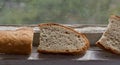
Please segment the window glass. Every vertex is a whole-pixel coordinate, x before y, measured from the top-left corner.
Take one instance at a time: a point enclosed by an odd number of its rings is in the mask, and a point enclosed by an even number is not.
[[[68,24],[106,24],[108,23],[108,19],[110,15],[114,14],[119,15],[120,13],[120,0],[0,0],[0,24],[35,24],[47,22],[65,23]]]

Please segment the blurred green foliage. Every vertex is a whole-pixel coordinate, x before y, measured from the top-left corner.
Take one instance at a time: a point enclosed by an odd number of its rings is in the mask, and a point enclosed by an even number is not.
[[[104,24],[108,23],[108,19],[110,15],[114,14],[119,15],[120,13],[120,7],[119,0],[0,0],[0,24],[36,24],[46,22],[53,22],[62,23],[75,24],[79,23],[86,24]]]

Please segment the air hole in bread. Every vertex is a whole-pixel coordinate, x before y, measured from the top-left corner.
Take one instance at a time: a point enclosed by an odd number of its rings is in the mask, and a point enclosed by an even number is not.
[[[114,21],[111,21],[112,24]]]
[[[46,39],[46,43],[48,40],[49,39]]]
[[[80,38],[79,34],[78,37],[79,38]]]
[[[67,52],[69,52],[69,50],[64,50]]]
[[[49,47],[49,45],[46,45],[46,47]]]
[[[65,33],[67,34],[71,34],[70,33],[66,31]]]

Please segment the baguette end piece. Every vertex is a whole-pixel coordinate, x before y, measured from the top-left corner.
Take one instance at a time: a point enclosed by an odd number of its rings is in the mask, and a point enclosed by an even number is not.
[[[0,37],[1,35],[0,40],[0,53],[9,54],[25,55],[26,55],[30,54],[32,50],[32,46],[33,34],[33,29],[32,28],[24,27],[22,28],[20,28],[16,30],[10,30],[0,31]]]

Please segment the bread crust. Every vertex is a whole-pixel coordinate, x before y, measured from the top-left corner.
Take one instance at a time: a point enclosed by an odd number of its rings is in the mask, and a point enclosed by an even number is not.
[[[16,30],[12,30],[0,31],[0,53],[11,54],[18,54],[23,55],[30,54],[32,49],[32,45],[33,35],[33,29],[31,28],[24,27]]]
[[[110,19],[114,19],[120,21],[120,16],[115,15],[111,15],[110,18]]]
[[[81,49],[71,52],[59,52],[49,51],[38,49],[37,51],[40,53],[53,53],[54,55],[54,53],[67,54],[74,54],[72,55],[76,54],[74,55],[81,54],[85,53],[90,46],[89,40],[88,40],[84,34],[78,32],[73,29],[59,24],[53,23],[47,23],[45,24],[41,24],[37,25],[40,27],[45,26],[54,26],[52,25],[57,26],[59,26],[72,31],[80,36],[82,36],[84,38],[85,46],[84,45]]]
[[[107,51],[111,53],[120,55],[120,53],[117,51],[109,47],[109,48],[104,46],[104,45],[101,44],[101,42],[97,42],[96,45],[102,49]]]

